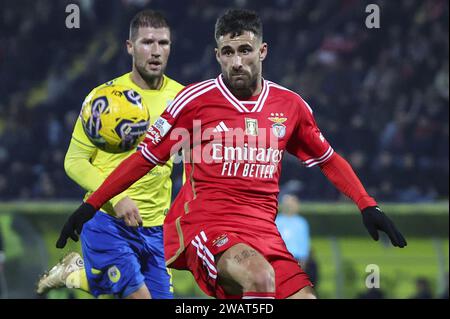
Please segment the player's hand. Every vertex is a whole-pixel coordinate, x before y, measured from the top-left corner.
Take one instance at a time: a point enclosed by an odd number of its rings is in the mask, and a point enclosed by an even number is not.
[[[403,236],[397,229],[392,221],[384,213],[380,208],[376,206],[371,206],[373,207],[368,207],[362,210],[362,214],[363,222],[369,233],[374,240],[378,242],[379,236],[378,230],[382,231],[386,233],[390,239],[393,246],[402,248],[406,246],[407,242]]]
[[[127,226],[134,227],[142,226],[143,222],[141,217],[137,206],[133,200],[127,196],[122,199],[114,205],[114,210],[117,217],[123,219]]]
[[[87,203],[83,203],[68,219],[63,227],[61,231],[60,236],[56,244],[56,248],[64,248],[66,244],[69,237],[76,242],[78,240],[82,230],[83,225],[93,217],[96,213],[96,209],[91,205]]]

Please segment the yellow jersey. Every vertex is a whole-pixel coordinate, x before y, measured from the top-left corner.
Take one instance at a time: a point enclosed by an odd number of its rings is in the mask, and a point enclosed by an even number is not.
[[[166,214],[170,206],[172,187],[171,175],[173,164],[172,159],[163,166],[157,166],[128,189],[116,197],[107,204],[101,210],[109,214],[114,215],[111,204],[115,204],[117,201],[125,196],[129,196],[137,205],[142,218],[144,227],[149,227],[162,225]],[[163,84],[159,90],[146,90],[139,87],[131,80],[131,73],[127,73],[113,80],[99,86],[93,89],[90,94],[101,87],[112,84],[123,85],[131,88],[140,94],[146,105],[149,109],[151,125],[156,121],[169,103],[173,100],[175,96],[184,86],[166,76],[163,76]],[[84,149],[92,151],[92,155],[90,159],[91,164],[99,170],[104,180],[123,160],[135,152],[135,149],[125,153],[114,154],[105,152],[99,149],[92,144],[84,132],[80,118],[78,118],[72,136],[71,142]],[[77,176],[77,179],[90,177]],[[89,196],[90,192],[85,195],[85,199]]]

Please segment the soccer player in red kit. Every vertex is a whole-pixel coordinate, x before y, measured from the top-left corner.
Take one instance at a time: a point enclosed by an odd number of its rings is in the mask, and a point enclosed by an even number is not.
[[[223,71],[217,78],[191,85],[182,90],[150,129],[139,151],[127,159],[113,172],[96,192],[72,214],[62,230],[59,245],[64,245],[69,236],[76,241],[84,222],[89,219],[102,204],[131,185],[155,166],[164,164],[181,147],[185,148],[187,181],[174,202],[164,222],[164,240],[166,265],[173,268],[190,270],[201,288],[209,295],[219,298],[315,298],[315,294],[307,275],[288,251],[276,227],[278,184],[281,168],[281,161],[286,151],[296,156],[307,167],[317,166],[340,191],[352,199],[361,211],[364,224],[373,238],[378,241],[378,230],[386,232],[394,246],[406,247],[406,241],[388,217],[379,209],[375,200],[369,196],[348,163],[333,150],[316,125],[311,108],[299,95],[277,84],[262,78],[262,63],[268,52],[267,44],[262,41],[262,23],[256,13],[246,10],[229,10],[216,21],[215,34],[217,44],[216,57]],[[138,209],[130,205],[129,210]]]

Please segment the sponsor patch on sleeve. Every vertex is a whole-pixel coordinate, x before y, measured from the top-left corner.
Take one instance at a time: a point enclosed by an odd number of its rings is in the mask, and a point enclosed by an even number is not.
[[[167,120],[161,117],[155,122],[154,127],[160,132],[160,136],[163,137],[165,136],[172,126],[171,126]]]

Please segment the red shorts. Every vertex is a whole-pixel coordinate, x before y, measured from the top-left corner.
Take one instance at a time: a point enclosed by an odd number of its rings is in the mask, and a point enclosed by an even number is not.
[[[215,261],[216,255],[239,243],[246,244],[261,253],[272,266],[275,273],[276,299],[283,299],[292,295],[306,286],[313,286],[309,279],[308,275],[303,271],[298,262],[288,251],[281,237],[275,228],[273,232],[263,234],[264,238],[259,237],[247,232],[222,231],[219,226],[216,227],[209,225],[203,229],[197,229],[190,243],[185,244],[185,249],[172,259],[168,266],[172,268],[190,270],[199,286],[207,295],[222,299],[236,299],[242,296],[229,296],[217,282],[217,271]]]

